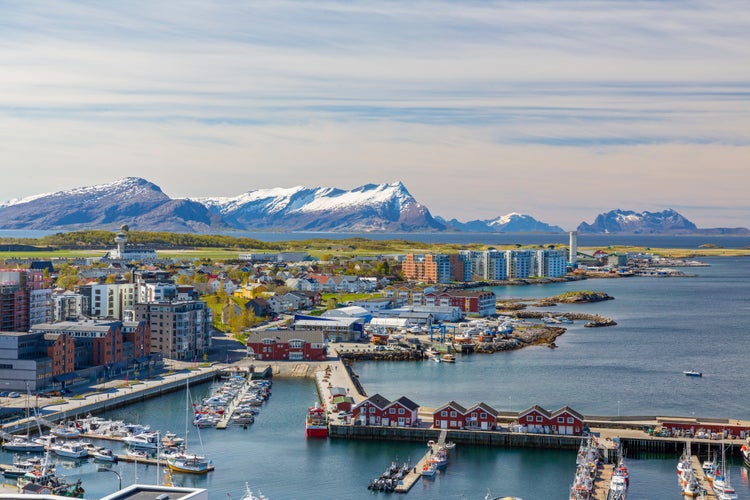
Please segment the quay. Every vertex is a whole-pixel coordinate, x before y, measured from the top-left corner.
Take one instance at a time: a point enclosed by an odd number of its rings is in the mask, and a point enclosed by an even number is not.
[[[115,381],[118,385],[100,386],[89,392],[45,405],[39,408],[40,417],[44,420],[51,422],[62,421],[75,415],[95,414],[180,390],[184,390],[186,382],[197,383],[211,381],[220,375],[225,367],[218,365],[204,367],[165,374],[157,378],[140,380],[131,382],[126,385],[121,381]],[[0,429],[2,433],[11,434],[26,430],[29,425],[33,431],[37,418],[30,416],[3,425]]]
[[[646,433],[644,429],[670,425],[676,421],[685,428],[706,426],[737,427],[750,427],[750,422],[728,419],[664,416],[593,416],[584,418],[590,433],[598,437],[603,449],[605,462],[616,463],[619,443],[632,456],[655,453],[679,456],[688,442],[694,454],[713,446],[719,446],[718,436],[709,436],[704,438],[683,436],[662,436]],[[329,417],[329,437],[337,439],[385,440],[423,442],[439,440],[441,429],[433,428],[432,408],[420,407],[419,413],[420,425],[411,427],[354,425],[347,420],[338,418],[333,391],[343,389],[353,400],[353,406],[365,400],[367,395],[348,361],[336,358],[323,363],[315,373],[316,386],[322,404],[327,410]],[[448,439],[458,444],[482,446],[560,449],[577,450],[582,436],[554,434],[510,432],[507,427],[518,420],[518,412],[498,412],[497,422],[499,430],[448,429]],[[727,436],[722,442],[733,452],[739,453],[739,448],[747,442],[742,438]]]

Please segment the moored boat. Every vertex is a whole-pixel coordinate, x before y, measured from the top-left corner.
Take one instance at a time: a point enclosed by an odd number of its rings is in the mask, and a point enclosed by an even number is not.
[[[44,452],[44,445],[33,441],[26,437],[20,436],[15,436],[9,441],[4,442],[2,447],[5,451],[22,452],[26,453],[31,452]]]
[[[452,363],[454,363],[456,360],[455,356],[452,354],[448,353],[441,356],[440,360],[443,362]]]
[[[427,462],[423,467],[421,474],[423,476],[431,477],[435,475],[437,472],[437,464],[433,462]]]
[[[95,460],[107,462],[117,462],[118,459],[116,454],[114,453],[112,449],[106,448],[100,448],[90,453]]]
[[[702,372],[690,370],[687,370],[682,372],[687,376],[696,377],[702,377]]]
[[[306,437],[322,437],[324,438],[328,436],[328,422],[326,412],[324,408],[320,407],[318,403],[308,409],[307,416],[305,421]]]
[[[54,452],[57,455],[62,457],[79,459],[88,457],[89,453],[87,449],[79,443],[75,442],[62,442],[64,443],[54,444],[50,446],[50,450]]]
[[[158,448],[160,440],[158,432],[144,432],[136,435],[123,438],[123,442],[132,448],[138,449],[155,450]]]
[[[204,457],[196,455],[179,454],[179,455],[168,458],[167,461],[168,466],[172,471],[177,472],[195,474],[205,474],[214,469],[212,462]]]

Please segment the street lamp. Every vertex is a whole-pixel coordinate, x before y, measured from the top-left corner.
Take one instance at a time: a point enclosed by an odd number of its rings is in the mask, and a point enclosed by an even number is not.
[[[115,474],[118,478],[118,491],[122,490],[122,478],[119,472],[116,471],[112,469],[101,467],[97,468],[97,472],[111,472]]]
[[[618,399],[617,404],[617,415],[619,418],[620,414],[620,402]]]

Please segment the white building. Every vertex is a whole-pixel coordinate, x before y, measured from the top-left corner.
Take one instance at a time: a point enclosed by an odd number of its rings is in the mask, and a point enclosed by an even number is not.
[[[536,266],[536,275],[543,277],[561,277],[566,275],[567,271],[567,264],[568,260],[566,251],[562,249],[555,250],[553,249],[548,249],[546,250],[537,250],[535,262]]]

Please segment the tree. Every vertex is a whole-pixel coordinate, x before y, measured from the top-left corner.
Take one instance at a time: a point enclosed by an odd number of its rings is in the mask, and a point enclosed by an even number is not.
[[[337,308],[338,302],[336,298],[334,297],[330,297],[326,302],[326,307],[328,310],[335,309]]]

